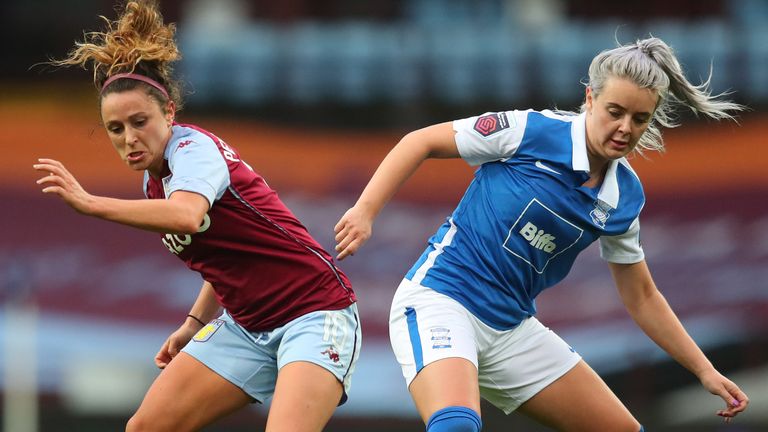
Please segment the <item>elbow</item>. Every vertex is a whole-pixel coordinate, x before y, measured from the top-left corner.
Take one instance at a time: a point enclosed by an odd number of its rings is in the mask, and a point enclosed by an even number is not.
[[[440,152],[435,143],[426,129],[422,129],[410,132],[403,137],[397,146],[416,156],[419,160],[423,160],[431,158],[438,157]]]
[[[189,197],[197,198],[199,196],[189,194],[181,195],[175,200],[172,198],[177,198],[176,194],[172,195],[170,200],[166,201],[169,205],[168,211],[165,216],[169,222],[169,228],[172,234],[191,235],[199,232],[204,225],[210,224],[210,219],[206,216],[209,209],[208,202],[201,199],[189,199]]]
[[[628,311],[633,315],[643,310],[646,306],[656,304],[658,299],[663,299],[662,295],[654,285],[646,286],[624,299],[624,303]]]
[[[195,217],[185,217],[179,219],[176,223],[174,229],[174,234],[192,235],[198,233],[202,224],[202,218],[198,219]]]

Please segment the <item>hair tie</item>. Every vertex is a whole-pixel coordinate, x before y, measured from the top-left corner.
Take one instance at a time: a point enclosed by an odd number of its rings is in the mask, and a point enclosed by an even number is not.
[[[103,94],[108,85],[115,81],[119,79],[130,79],[143,82],[155,88],[161,92],[166,98],[170,100],[168,92],[161,84],[154,80],[146,76],[138,74],[132,73],[119,73],[108,78],[104,83],[102,87],[101,92]]]

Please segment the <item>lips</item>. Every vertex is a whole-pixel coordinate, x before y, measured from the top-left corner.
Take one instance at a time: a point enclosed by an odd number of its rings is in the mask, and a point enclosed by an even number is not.
[[[145,152],[141,151],[136,151],[129,153],[127,156],[127,161],[130,162],[134,163],[139,161],[143,159]]]
[[[619,150],[623,150],[626,149],[629,144],[628,142],[614,140],[612,139],[608,141],[613,147]]]

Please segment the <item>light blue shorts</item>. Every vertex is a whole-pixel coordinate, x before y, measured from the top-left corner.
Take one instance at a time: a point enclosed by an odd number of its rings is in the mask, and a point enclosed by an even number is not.
[[[352,375],[359,356],[361,341],[361,330],[356,303],[342,310],[312,312],[297,318],[274,330],[262,332],[249,332],[235,322],[226,311],[217,319],[212,320],[197,333],[182,351],[194,357],[216,373],[242,389],[260,404],[273,395],[275,389],[278,371],[286,364],[297,361],[311,362],[329,370],[343,385],[344,390],[339,406],[346,401]]]

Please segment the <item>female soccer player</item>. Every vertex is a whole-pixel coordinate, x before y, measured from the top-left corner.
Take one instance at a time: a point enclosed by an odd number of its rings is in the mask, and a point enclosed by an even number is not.
[[[335,265],[331,256],[318,244],[260,176],[243,161],[235,149],[211,133],[197,127],[173,122],[180,101],[177,83],[171,78],[171,64],[180,57],[174,39],[175,25],[165,24],[154,1],[128,1],[116,22],[109,22],[106,32],[90,33],[66,58],[53,64],[92,66],[106,133],[123,161],[133,170],[144,171],[144,191],[147,199],[127,200],[90,195],[60,161],[42,158],[33,167],[45,175],[38,180],[43,192],[56,195],[80,213],[163,234],[162,243],[191,269],[200,273],[204,281],[199,295],[184,323],[167,339],[154,360],[163,369],[127,426],[127,431],[194,431],[249,403],[273,397],[266,427],[267,431],[321,431],[338,404],[343,403],[360,349],[361,337],[355,297],[347,278]],[[224,314],[215,318],[221,306]]]
[[[643,427],[577,353],[535,318],[535,296],[565,278],[579,252],[599,238],[602,257],[607,260],[622,300],[631,316],[650,338],[696,376],[708,391],[725,399],[726,407],[717,413],[728,421],[748,406],[748,396],[715,369],[685,330],[653,282],[640,245],[638,216],[644,203],[643,187],[625,157],[634,151],[663,149],[659,127],[675,127],[670,115],[675,104],[715,119],[729,118],[741,106],[711,97],[706,84],[694,86],[685,77],[670,47],[655,37],[602,52],[592,60],[581,114],[534,110],[498,112],[431,126],[405,135],[383,161],[353,208],[347,211],[335,227],[338,260],[355,253],[370,236],[374,219],[400,186],[426,158],[462,158],[479,169],[455,211],[429,240],[429,246],[403,279],[393,299],[390,318],[390,338],[414,402],[429,431],[480,431],[480,396],[507,413],[518,410],[542,423],[563,431],[639,431]]]

